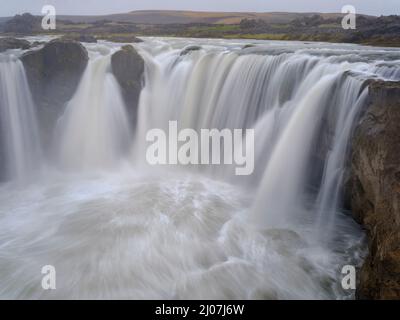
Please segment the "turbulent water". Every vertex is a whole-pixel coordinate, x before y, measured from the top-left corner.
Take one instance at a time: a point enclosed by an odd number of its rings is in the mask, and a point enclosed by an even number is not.
[[[147,38],[145,42],[134,45],[145,60],[144,86],[140,99],[137,125],[130,123],[117,82],[111,72],[110,56],[120,45],[106,43],[88,44],[90,61],[74,96],[67,104],[54,132],[53,155],[41,154],[35,111],[22,65],[11,53],[2,54],[0,62],[0,111],[7,166],[9,181],[0,185],[0,298],[58,298],[271,299],[334,299],[353,298],[354,292],[341,289],[341,270],[344,265],[360,265],[365,254],[364,234],[343,209],[342,192],[352,133],[362,109],[368,89],[363,86],[364,79],[380,77],[389,80],[400,80],[400,51],[347,45],[255,41],[250,47],[240,41]],[[255,170],[251,176],[235,176],[234,165],[167,166],[151,166],[146,163],[146,133],[153,128],[167,129],[170,120],[176,120],[180,129],[255,129]],[[52,264],[56,269],[57,290],[44,291],[41,287],[41,267]],[[34,181],[21,185],[21,178],[36,170],[37,158],[43,167]]]

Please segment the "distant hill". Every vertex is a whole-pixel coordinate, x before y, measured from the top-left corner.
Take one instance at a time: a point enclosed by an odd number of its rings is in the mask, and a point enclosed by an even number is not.
[[[3,23],[4,23],[9,20],[13,18],[11,17],[0,17],[0,24]]]
[[[400,47],[400,16],[393,15],[380,17],[363,15],[357,15],[357,28],[353,30],[344,30],[341,23],[343,14],[339,13],[285,13],[281,12],[263,13],[247,13],[172,11],[136,11],[128,13],[97,16],[76,16],[58,15],[56,30],[43,30],[41,26],[42,17],[26,13],[9,18],[0,18],[0,35],[15,36],[42,34],[60,34],[67,35],[71,38],[75,38],[79,35],[91,40],[102,39],[119,42],[132,42],[132,36],[161,36],[177,37],[243,39],[317,41],[341,43],[356,43],[383,46]]]
[[[183,11],[163,11],[152,10],[148,11],[133,11],[128,13],[97,16],[74,16],[62,15],[57,18],[61,20],[67,20],[76,23],[92,23],[101,20],[105,20],[119,22],[126,22],[140,24],[184,24],[195,23],[218,24],[238,24],[243,19],[259,19],[264,20],[269,23],[287,23],[296,19],[318,15],[326,19],[341,17],[343,15],[339,13],[290,13],[280,12],[258,13],[234,12],[205,12]]]

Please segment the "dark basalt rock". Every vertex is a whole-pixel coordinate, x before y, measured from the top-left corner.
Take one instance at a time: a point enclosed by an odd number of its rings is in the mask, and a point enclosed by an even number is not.
[[[246,44],[245,47],[244,45],[242,49],[244,50],[245,49],[257,47],[253,44]]]
[[[35,48],[39,46],[45,45],[46,43],[47,42],[39,41],[35,41],[31,44],[31,48]]]
[[[8,37],[6,38],[0,38],[0,52],[3,52],[9,49],[29,49],[30,47],[30,43],[26,40],[17,39]]]
[[[364,114],[356,131],[353,144],[350,186],[349,188],[351,208],[356,220],[364,226],[367,232],[369,244],[369,254],[361,271],[357,291],[357,297],[361,299],[400,299],[400,159],[400,82],[386,82],[378,80],[369,82],[369,97]]]
[[[143,59],[131,45],[126,45],[112,55],[111,62],[113,73],[119,83],[132,125],[135,126],[137,119],[137,113],[139,98],[143,85],[144,63]]]
[[[28,80],[34,100],[39,110],[39,120],[43,129],[43,137],[45,141],[51,139],[55,125],[57,120],[64,110],[65,105],[72,97],[76,90],[88,62],[88,54],[85,48],[78,42],[66,40],[53,40],[45,45],[43,48],[25,53],[21,58],[25,68]]]
[[[187,47],[181,52],[180,56],[183,56],[188,54],[194,51],[202,50],[200,46],[189,46]]]

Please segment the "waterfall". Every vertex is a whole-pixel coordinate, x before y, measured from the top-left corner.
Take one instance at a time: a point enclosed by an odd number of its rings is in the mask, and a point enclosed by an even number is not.
[[[235,177],[231,166],[211,166],[199,169],[212,177],[246,186],[256,190],[251,217],[262,228],[275,228],[294,227],[303,219],[319,220],[318,229],[322,237],[328,238],[327,231],[333,228],[335,215],[341,208],[341,198],[342,178],[348,153],[348,144],[366,93],[361,90],[363,79],[349,76],[348,71],[353,67],[344,61],[333,62],[331,58],[320,58],[306,54],[254,55],[241,55],[236,52],[202,50],[183,56],[176,49],[154,56],[144,53],[147,64],[146,85],[142,93],[139,115],[138,143],[145,141],[145,133],[151,128],[167,129],[169,120],[176,120],[181,128],[193,128],[197,130],[204,128],[254,128],[256,135],[255,149],[256,157],[256,169],[251,177]],[[135,153],[140,155],[146,153],[140,147]]]
[[[341,288],[341,267],[345,265],[361,266],[366,250],[363,232],[343,208],[343,186],[346,179],[352,135],[368,95],[365,81],[372,78],[400,81],[400,51],[347,45],[291,42],[255,41],[253,47],[243,40],[180,39],[149,38],[134,46],[145,61],[144,86],[140,96],[136,126],[130,123],[118,83],[111,70],[111,55],[122,46],[105,42],[85,44],[90,60],[75,93],[58,120],[53,136],[53,154],[41,156],[34,108],[22,64],[8,53],[0,62],[0,107],[2,155],[6,155],[7,173],[15,177],[35,172],[34,166],[43,161],[50,164],[37,183],[17,186],[11,183],[0,183],[0,298],[41,299],[51,298],[88,299],[116,298],[131,299],[353,299],[354,293]],[[189,165],[150,165],[145,157],[150,143],[145,139],[150,129],[163,129],[167,135],[172,121],[176,121],[177,130],[192,129],[199,134],[202,129],[239,130],[241,134],[233,141],[234,147],[245,146],[245,152],[254,152],[254,172],[247,176],[237,176],[235,164]],[[40,269],[50,264],[57,269],[57,290],[42,290]],[[246,132],[254,129],[255,144],[248,143]],[[201,141],[199,151],[210,148]]]
[[[118,83],[111,72],[111,64],[110,55],[100,55],[91,59],[85,71],[76,93],[66,107],[65,113],[59,121],[57,131],[56,148],[59,148],[59,159],[61,164],[67,168],[79,169],[108,168],[114,166],[126,151],[130,135],[130,126]]]
[[[4,164],[4,172],[0,174],[7,179],[16,179],[21,180],[29,177],[40,164],[41,154],[41,149],[35,108],[27,81],[24,68],[21,62],[16,57],[1,54],[0,59],[0,156],[3,160]]]
[[[309,74],[310,80],[314,85],[303,87],[297,94],[291,103],[292,110],[288,112],[287,119],[282,119],[282,132],[277,136],[259,188],[254,207],[257,221],[268,227],[292,227],[305,219],[319,219],[318,231],[325,240],[329,237],[327,231],[332,229],[335,214],[341,209],[340,191],[343,186],[342,177],[346,168],[345,161],[349,155],[347,148],[355,122],[366,95],[361,89],[362,81],[344,76],[343,71],[339,70],[325,75],[321,77],[317,69]],[[318,182],[319,190],[310,192],[310,184],[318,170],[322,176]],[[320,140],[320,136],[325,137],[325,141]],[[315,153],[320,153],[319,160]],[[315,213],[310,218],[310,211]]]

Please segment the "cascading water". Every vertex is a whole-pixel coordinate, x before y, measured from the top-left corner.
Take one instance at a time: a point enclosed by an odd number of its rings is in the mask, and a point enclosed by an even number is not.
[[[8,55],[0,54],[0,154],[0,158],[2,158],[4,163],[4,167],[0,169],[0,175],[7,179],[16,179],[21,180],[26,178],[32,174],[34,170],[38,168],[41,154],[41,150],[38,127],[36,120],[35,108],[22,63],[13,55]]]
[[[168,120],[176,120],[184,128],[256,128],[256,171],[252,178],[255,186],[259,177],[263,176],[253,207],[253,218],[266,228],[294,226],[305,217],[302,213],[318,210],[322,216],[318,231],[327,238],[326,231],[332,229],[335,213],[341,200],[339,196],[348,142],[358,113],[366,95],[361,89],[363,81],[345,76],[350,67],[347,62],[333,64],[325,59],[319,59],[303,54],[295,55],[286,53],[272,56],[250,55],[239,55],[233,52],[197,52],[186,58],[173,50],[148,61],[147,85],[143,93],[140,119],[139,142],[145,141],[145,133],[151,128],[168,128]],[[322,178],[319,198],[312,203],[308,198],[319,195],[309,193],[310,175],[319,170]],[[234,172],[229,168],[211,167],[212,175],[228,181],[233,180],[243,183],[246,179],[234,177]],[[319,134],[332,134],[331,140],[315,148]],[[330,117],[330,127],[321,133],[321,126]],[[321,153],[321,160],[316,159],[315,152]],[[146,154],[144,150],[137,154]]]
[[[317,66],[304,81],[292,102],[284,107],[289,109],[287,114],[283,117],[276,116],[276,122],[282,122],[282,131],[278,134],[271,150],[271,157],[268,162],[265,170],[255,203],[254,208],[258,220],[269,227],[286,227],[295,225],[309,216],[310,209],[310,194],[308,184],[312,183],[309,177],[321,168],[323,172],[319,192],[321,199],[317,199],[315,206],[323,206],[319,210],[323,212],[324,216],[323,222],[318,229],[321,235],[328,237],[326,231],[331,228],[331,220],[340,205],[340,200],[333,189],[342,185],[342,180],[338,177],[344,170],[344,160],[347,154],[346,144],[349,140],[352,128],[365,96],[361,91],[362,82],[354,79],[344,77],[340,65],[336,70],[321,72],[327,66]],[[323,144],[318,144],[318,138],[320,134],[327,135],[326,130],[332,130],[331,139]],[[324,121],[324,117],[333,117],[328,120],[333,128],[329,128],[329,123],[322,133],[320,128]],[[320,152],[322,156],[322,161],[315,157],[315,152]],[[318,146],[317,150],[313,150],[314,144]],[[334,180],[338,180],[335,186]],[[328,216],[324,215],[329,212]]]
[[[146,61],[145,84],[141,94],[136,132],[132,135],[117,83],[110,71],[110,56],[116,45],[104,43],[88,46],[90,62],[77,90],[58,123],[55,136],[56,162],[54,167],[63,169],[43,176],[37,185],[16,188],[7,184],[0,187],[0,297],[15,298],[117,298],[316,299],[352,298],[353,293],[341,289],[341,267],[348,264],[359,265],[365,252],[362,232],[349,216],[343,213],[341,196],[351,135],[368,91],[362,86],[365,79],[379,77],[395,80],[399,77],[400,51],[392,49],[386,60],[386,50],[346,45],[256,42],[254,47],[245,47],[242,41],[163,39],[151,39],[135,46]],[[255,169],[253,175],[237,177],[233,165],[170,166],[150,166],[146,161],[146,134],[150,129],[161,128],[167,132],[170,120],[176,120],[179,128],[208,129],[255,129]],[[53,265],[57,271],[57,291],[42,291],[40,269],[45,265]],[[201,46],[200,50],[184,50],[193,45]]]
[[[111,71],[111,64],[110,55],[103,56],[94,55],[90,61],[75,95],[66,107],[65,113],[59,121],[56,144],[56,148],[60,147],[59,158],[61,164],[68,168],[81,169],[85,170],[109,167],[113,166],[126,151],[130,136],[130,128],[119,86]]]

